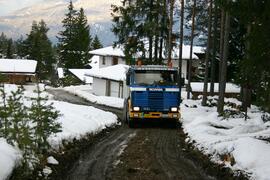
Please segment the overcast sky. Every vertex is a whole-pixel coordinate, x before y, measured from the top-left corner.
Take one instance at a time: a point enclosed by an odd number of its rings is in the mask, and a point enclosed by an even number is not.
[[[39,2],[43,1],[45,0],[0,0],[0,16],[7,15],[13,11],[29,6]]]

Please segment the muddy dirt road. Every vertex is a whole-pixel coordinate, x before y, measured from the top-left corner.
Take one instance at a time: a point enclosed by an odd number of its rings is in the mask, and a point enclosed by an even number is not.
[[[188,150],[188,147],[185,142],[185,136],[181,128],[171,128],[162,123],[145,124],[139,128],[131,129],[124,125],[121,126],[109,133],[106,133],[96,141],[80,152],[80,157],[75,160],[66,172],[59,172],[58,179],[79,180],[90,180],[95,179],[99,180],[108,179],[138,179],[143,180],[154,179],[158,180],[165,179],[173,180],[178,179],[234,179],[216,168],[209,164],[208,159]],[[59,90],[50,90],[49,92],[55,95],[55,99],[77,104],[91,105],[101,109],[114,112],[121,118],[121,110],[102,106],[87,102],[81,98]]]

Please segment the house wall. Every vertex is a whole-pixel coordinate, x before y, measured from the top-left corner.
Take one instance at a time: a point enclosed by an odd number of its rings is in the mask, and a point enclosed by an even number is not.
[[[4,81],[5,83],[16,84],[20,84],[18,85],[25,84],[28,82],[36,82],[36,77],[34,76],[29,75],[25,75],[21,74],[23,75],[13,74],[6,74],[8,75],[3,75],[5,76]]]
[[[106,80],[101,79],[97,78],[93,78],[93,93],[99,96],[105,96],[106,94]]]
[[[96,78],[94,76],[93,83],[93,93],[100,96],[106,96],[117,97],[122,98],[124,93],[123,88],[123,84],[122,82],[118,82],[109,80]]]
[[[114,59],[117,59],[118,60],[117,64],[126,64],[125,59],[121,57],[104,56],[103,56],[99,56],[99,68],[102,68],[114,65],[113,63]]]

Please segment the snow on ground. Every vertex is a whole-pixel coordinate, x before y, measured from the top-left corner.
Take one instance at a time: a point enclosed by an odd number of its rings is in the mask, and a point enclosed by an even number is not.
[[[4,138],[0,138],[0,180],[3,180],[7,178],[11,173],[14,168],[21,158],[21,155],[19,150],[8,144]]]
[[[105,128],[113,125],[117,123],[117,116],[112,113],[103,111],[89,106],[76,105],[69,103],[51,100],[53,96],[49,96],[49,103],[53,102],[56,109],[59,110],[62,115],[58,120],[62,125],[62,131],[50,137],[49,141],[53,148],[57,148],[60,147],[63,139],[68,140],[78,139],[82,137],[87,134],[94,134],[99,132]],[[12,171],[16,164],[18,164],[21,157],[20,151],[6,143],[5,139],[0,138],[0,180],[3,180],[10,175]],[[34,89],[35,91],[35,84],[25,86],[26,91],[24,95],[29,98],[24,102],[26,105],[30,105],[30,98],[35,96]],[[5,85],[5,89],[9,95],[11,91],[17,90],[17,85]],[[48,175],[51,171],[48,168],[44,170]],[[41,84],[40,88],[44,90],[45,86]],[[48,92],[43,94],[48,95]],[[48,160],[51,162],[51,159]]]
[[[62,124],[62,132],[56,134],[49,139],[51,145],[56,146],[61,145],[61,141],[64,139],[69,140],[74,138],[78,139],[89,133],[97,133],[104,129],[117,123],[117,116],[112,113],[103,111],[93,107],[87,106],[77,105],[64,102],[56,101],[52,101],[54,104],[54,106],[63,116],[60,117],[58,121]]]
[[[215,162],[224,164],[234,170],[243,170],[254,179],[263,180],[269,179],[270,175],[270,143],[262,139],[270,139],[270,122],[265,122],[261,119],[262,113],[257,107],[253,106],[249,109],[248,113],[249,119],[245,120],[243,115],[231,117],[224,119],[217,116],[216,107],[202,107],[200,99],[196,101],[192,100],[184,100],[181,106],[182,118],[184,131],[189,134],[187,141],[196,141],[195,146],[204,153],[211,156],[213,161]],[[234,157],[235,162],[230,163],[229,160],[225,161],[220,157],[227,155]],[[232,101],[237,103],[239,106],[240,102],[235,99],[225,99],[226,102]],[[230,107],[226,107],[226,109],[234,109]]]
[[[229,93],[240,93],[240,87],[232,83],[226,83],[226,92]],[[191,85],[192,91],[197,92],[203,92],[203,88],[204,84],[203,82],[192,82]],[[214,92],[219,92],[219,83],[214,83]],[[210,91],[210,83],[208,83],[207,90],[209,93]]]
[[[87,100],[95,103],[104,105],[117,108],[121,108],[123,107],[124,99],[115,97],[101,96],[97,96],[92,93],[92,87],[89,85],[82,85],[78,86],[71,86],[65,87],[62,89],[70,93],[74,94]]]

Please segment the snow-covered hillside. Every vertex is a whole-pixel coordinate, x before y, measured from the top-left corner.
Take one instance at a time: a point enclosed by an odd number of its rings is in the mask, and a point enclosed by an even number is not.
[[[32,6],[21,9],[14,12],[7,16],[0,17],[0,32],[3,32],[9,36],[14,37],[19,37],[29,32],[33,20],[38,21],[42,19],[47,23],[50,29],[49,34],[53,41],[56,41],[55,37],[61,28],[61,22],[67,9],[68,1],[64,0],[46,0],[46,4],[45,2],[38,3]],[[114,38],[114,37],[110,30],[111,26],[111,4],[120,4],[120,0],[79,0],[73,1],[76,9],[83,7],[87,16],[92,29],[91,30],[91,34],[98,34],[101,40],[105,45],[111,44]],[[103,35],[106,34],[106,36]]]

